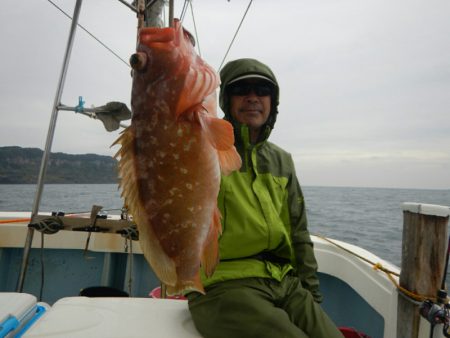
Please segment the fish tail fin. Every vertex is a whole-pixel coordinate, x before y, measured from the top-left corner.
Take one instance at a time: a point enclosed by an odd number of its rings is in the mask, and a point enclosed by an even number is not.
[[[215,268],[219,261],[219,249],[218,238],[222,231],[222,228],[220,218],[220,212],[216,205],[216,207],[213,214],[213,218],[210,227],[207,238],[206,238],[201,261],[202,266],[206,275],[206,276],[210,277],[214,272]]]
[[[242,163],[239,155],[234,146],[234,138],[233,127],[228,121],[207,115],[206,113],[198,113],[198,120],[208,139],[214,148],[218,150],[219,161],[222,173],[226,175],[230,174],[231,172],[240,168]]]

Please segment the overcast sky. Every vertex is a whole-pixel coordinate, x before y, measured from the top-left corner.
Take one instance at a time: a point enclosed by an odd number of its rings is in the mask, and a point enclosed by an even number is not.
[[[257,58],[271,66],[277,76],[281,90],[280,113],[271,140],[293,154],[301,183],[305,185],[422,188],[450,189],[450,0],[300,0],[284,1],[254,0],[227,60],[243,57]],[[70,20],[46,0],[21,1],[2,0],[0,6],[0,42],[2,47],[0,67],[0,146],[14,145],[44,148],[48,126],[70,27]],[[87,107],[99,106],[109,101],[121,101],[129,104],[131,87],[130,69],[82,30],[78,28],[62,98],[62,104],[76,106],[80,95],[85,99]],[[193,0],[193,7],[202,57],[214,68],[218,68],[248,4],[242,0]],[[135,48],[136,16],[117,0],[83,0],[79,23],[127,61]],[[119,134],[106,132],[100,122],[74,113],[60,111],[52,150],[76,154],[91,153],[112,155],[116,150],[109,147]],[[72,16],[75,0],[52,0]],[[189,10],[183,24],[194,33],[191,15]],[[176,1],[178,6],[175,14],[179,17],[182,1]]]

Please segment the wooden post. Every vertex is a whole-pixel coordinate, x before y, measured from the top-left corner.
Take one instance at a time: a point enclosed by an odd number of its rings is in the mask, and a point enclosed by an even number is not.
[[[435,297],[441,286],[444,270],[447,241],[447,228],[450,212],[450,208],[442,206],[412,203],[403,203],[403,209],[404,219],[402,245],[402,256],[400,280],[400,286],[417,294]],[[397,324],[397,338],[418,338],[420,318],[419,311],[419,305],[415,304],[399,294],[398,299]]]

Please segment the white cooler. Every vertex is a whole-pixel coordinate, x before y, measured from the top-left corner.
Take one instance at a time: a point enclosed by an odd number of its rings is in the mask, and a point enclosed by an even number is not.
[[[0,338],[4,338],[21,337],[26,331],[46,310],[47,306],[43,304],[38,304],[35,296],[24,293],[14,293],[0,292]]]

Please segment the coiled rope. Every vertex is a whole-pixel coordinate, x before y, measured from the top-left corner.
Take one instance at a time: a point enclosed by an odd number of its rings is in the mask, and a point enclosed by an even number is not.
[[[63,229],[65,227],[64,226],[61,220],[57,217],[53,216],[49,216],[49,217],[40,221],[35,223],[29,224],[29,226],[44,234],[54,234]]]

